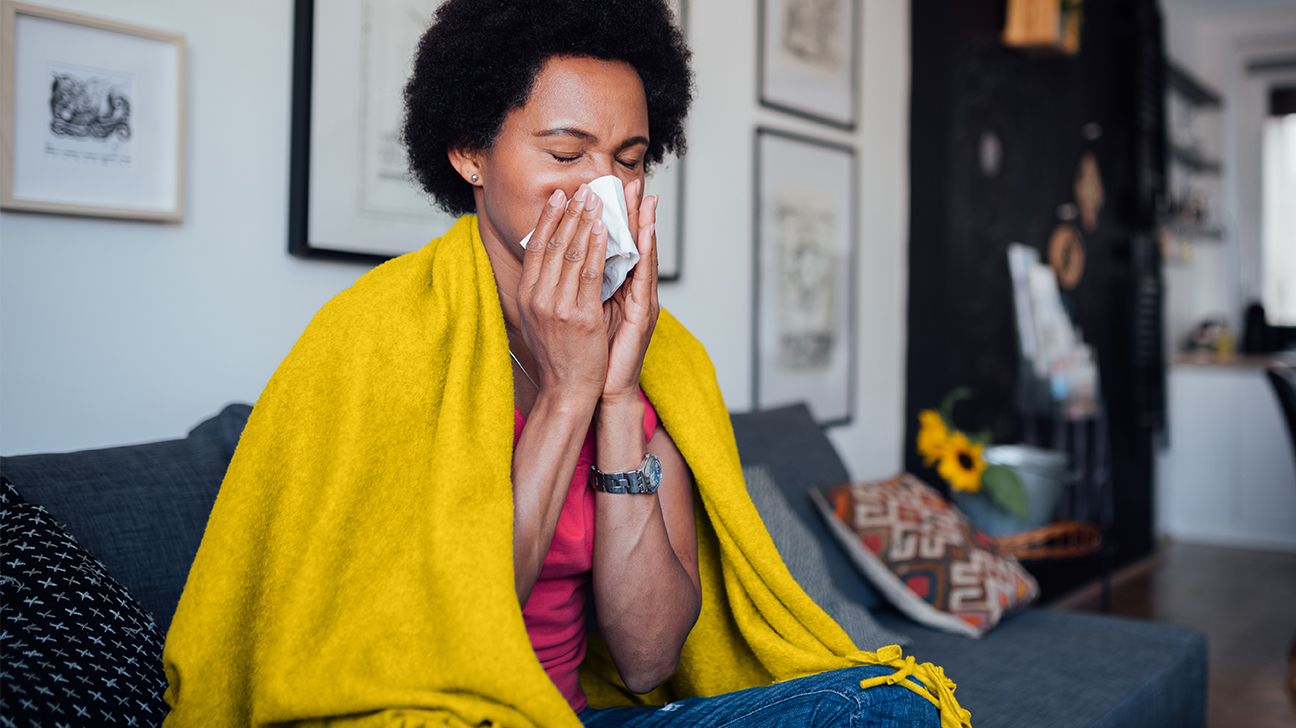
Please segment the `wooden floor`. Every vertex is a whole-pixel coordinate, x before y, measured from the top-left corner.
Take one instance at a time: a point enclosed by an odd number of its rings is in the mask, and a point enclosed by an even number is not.
[[[1207,702],[1207,725],[1211,728],[1296,728],[1296,702],[1287,690],[1289,662],[1296,634],[1296,553],[1280,553],[1171,543],[1149,562],[1126,569],[1113,581],[1112,614],[1157,620],[1199,629],[1209,636],[1209,690]],[[1054,604],[1056,608],[1099,612],[1098,589],[1087,588]]]

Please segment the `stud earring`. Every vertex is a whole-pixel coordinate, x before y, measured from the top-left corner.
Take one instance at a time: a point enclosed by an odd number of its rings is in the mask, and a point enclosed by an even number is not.
[[[473,173],[470,177],[470,181],[474,183],[476,183],[479,179],[479,175]]]

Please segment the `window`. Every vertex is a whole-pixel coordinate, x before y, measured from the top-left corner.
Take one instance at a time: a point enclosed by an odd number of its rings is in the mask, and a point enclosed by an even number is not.
[[[1296,327],[1296,86],[1273,87],[1270,92],[1270,113],[1265,122],[1263,140],[1263,214],[1261,234],[1262,244],[1263,300],[1269,324]]]

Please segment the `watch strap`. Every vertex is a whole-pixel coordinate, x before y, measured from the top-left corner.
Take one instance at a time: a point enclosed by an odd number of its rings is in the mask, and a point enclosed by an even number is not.
[[[610,473],[603,473],[595,468],[592,474],[592,480],[595,489],[601,492],[620,494],[630,493],[635,494],[644,494],[652,492],[647,486],[646,479],[639,471],[634,471]]]
[[[602,492],[617,494],[651,494],[657,490],[645,472],[650,463],[654,461],[654,456],[646,454],[639,467],[635,470],[606,473],[591,464],[591,483],[595,490]]]

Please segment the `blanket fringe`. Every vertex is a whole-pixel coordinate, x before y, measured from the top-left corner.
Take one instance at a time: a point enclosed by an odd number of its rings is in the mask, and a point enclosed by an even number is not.
[[[937,707],[940,713],[942,728],[970,728],[971,715],[969,711],[961,707],[954,695],[957,685],[946,676],[942,667],[929,662],[917,663],[912,656],[904,656],[901,647],[893,644],[879,648],[876,652],[858,651],[848,654],[847,658],[856,663],[868,665],[885,665],[896,670],[891,674],[864,679],[859,683],[862,689],[884,684],[902,686],[920,695]],[[911,676],[922,682],[926,689],[907,679]]]

